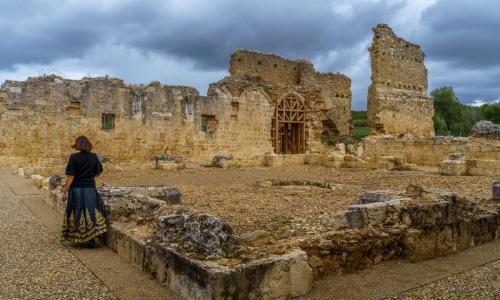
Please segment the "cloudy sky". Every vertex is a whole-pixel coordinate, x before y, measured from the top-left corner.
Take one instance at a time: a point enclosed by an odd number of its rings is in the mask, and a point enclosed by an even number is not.
[[[7,79],[24,80],[28,77],[54,73],[69,78],[106,75],[122,78],[128,83],[147,83],[156,79],[165,84],[178,84],[195,86],[204,95],[209,84],[226,76],[230,52],[240,48],[276,53],[288,58],[306,58],[312,60],[320,71],[341,71],[353,79],[353,109],[365,109],[367,88],[370,82],[370,70],[368,50],[372,37],[371,28],[378,23],[388,23],[400,37],[421,45],[427,56],[425,61],[429,71],[429,90],[445,85],[453,86],[460,100],[469,104],[500,101],[500,0],[236,0],[26,0],[20,1],[0,0],[0,83]]]

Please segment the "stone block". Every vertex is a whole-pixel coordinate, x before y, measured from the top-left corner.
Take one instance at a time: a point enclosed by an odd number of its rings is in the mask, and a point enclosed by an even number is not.
[[[401,240],[403,253],[402,252],[403,257],[413,262],[418,262],[427,259],[435,257],[435,250],[437,238],[436,237],[436,233],[433,231],[429,231],[414,229],[409,229],[404,232]]]
[[[367,225],[367,217],[366,213],[364,209],[361,205],[352,205],[347,207],[348,209],[345,213],[346,218],[348,224],[350,228],[361,228]]]
[[[31,179],[34,186],[39,189],[42,188],[43,182],[45,178],[43,176],[34,174],[36,175],[34,175],[31,176]]]
[[[364,192],[360,198],[358,200],[358,204],[365,204],[379,202],[387,202],[397,197],[393,195],[393,192],[389,191],[385,191],[381,190],[383,191],[372,191]]]
[[[378,226],[383,225],[384,222],[387,216],[387,205],[386,203],[374,202],[376,203],[372,203],[363,205],[365,208],[365,210],[367,217],[368,224],[374,226]]]
[[[400,213],[400,218],[404,223],[405,225],[409,225],[420,228],[426,228],[439,227],[453,224],[456,220],[456,206],[449,202],[444,201],[442,202],[427,204],[412,204],[402,207]]]
[[[334,215],[332,222],[332,226],[335,228],[348,228],[350,227],[349,222],[347,218],[347,212],[339,212]]]
[[[161,200],[173,205],[180,204],[182,200],[182,194],[177,188],[171,187],[160,187],[152,189],[148,192],[148,196]]]
[[[474,218],[471,225],[472,227],[472,232],[474,244],[479,244],[483,243],[488,242],[496,238],[497,228],[497,223],[496,216],[492,214],[484,214]]]

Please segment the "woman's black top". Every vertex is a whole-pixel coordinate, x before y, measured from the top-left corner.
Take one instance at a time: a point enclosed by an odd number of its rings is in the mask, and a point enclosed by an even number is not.
[[[75,153],[70,156],[69,160],[67,165],[65,174],[69,176],[74,176],[74,179],[70,187],[79,187],[77,188],[94,187],[95,189],[95,181],[94,177],[102,173],[103,169],[98,157],[95,153],[80,151],[82,152]]]

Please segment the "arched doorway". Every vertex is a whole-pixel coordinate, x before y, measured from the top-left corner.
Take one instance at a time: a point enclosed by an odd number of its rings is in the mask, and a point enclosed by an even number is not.
[[[305,104],[299,96],[291,93],[281,99],[277,104],[274,116],[273,115],[271,133],[274,151],[276,154],[298,154],[305,153],[305,129],[306,111]]]

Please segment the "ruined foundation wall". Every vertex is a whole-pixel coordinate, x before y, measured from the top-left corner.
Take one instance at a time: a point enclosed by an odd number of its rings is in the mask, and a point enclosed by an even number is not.
[[[31,78],[24,82],[6,81],[0,93],[0,157],[21,158],[26,163],[50,166],[64,163],[69,153],[74,151],[68,146],[81,134],[89,136],[93,142],[97,153],[109,158],[114,162],[145,162],[155,155],[169,155],[180,156],[186,159],[206,163],[211,156],[222,153],[248,159],[272,150],[269,137],[271,117],[265,113],[268,102],[259,97],[245,96],[235,103],[221,95],[215,95],[211,97],[200,97],[193,87],[164,86],[158,83],[152,83],[146,86],[130,86],[117,79],[103,78],[85,78],[81,80],[66,80],[56,76]],[[102,114],[114,114],[113,129],[102,129]]]
[[[433,123],[432,119],[434,112],[432,103],[427,96],[427,70],[423,64],[425,55],[418,45],[412,44],[396,36],[389,26],[382,24],[374,28],[374,37],[372,45],[369,50],[371,57],[372,83],[368,91],[368,119],[373,129],[377,132],[396,135],[401,134],[410,134],[421,137],[434,135]]]
[[[411,163],[421,166],[438,167],[441,162],[447,159],[449,154],[459,152],[464,154],[466,159],[477,160],[490,161],[490,164],[498,165],[500,161],[500,142],[493,140],[469,138],[452,138],[438,137],[414,139],[381,138],[372,137],[364,139],[363,143],[364,151],[364,156],[366,159],[377,160],[383,156],[403,157],[407,163]]]

